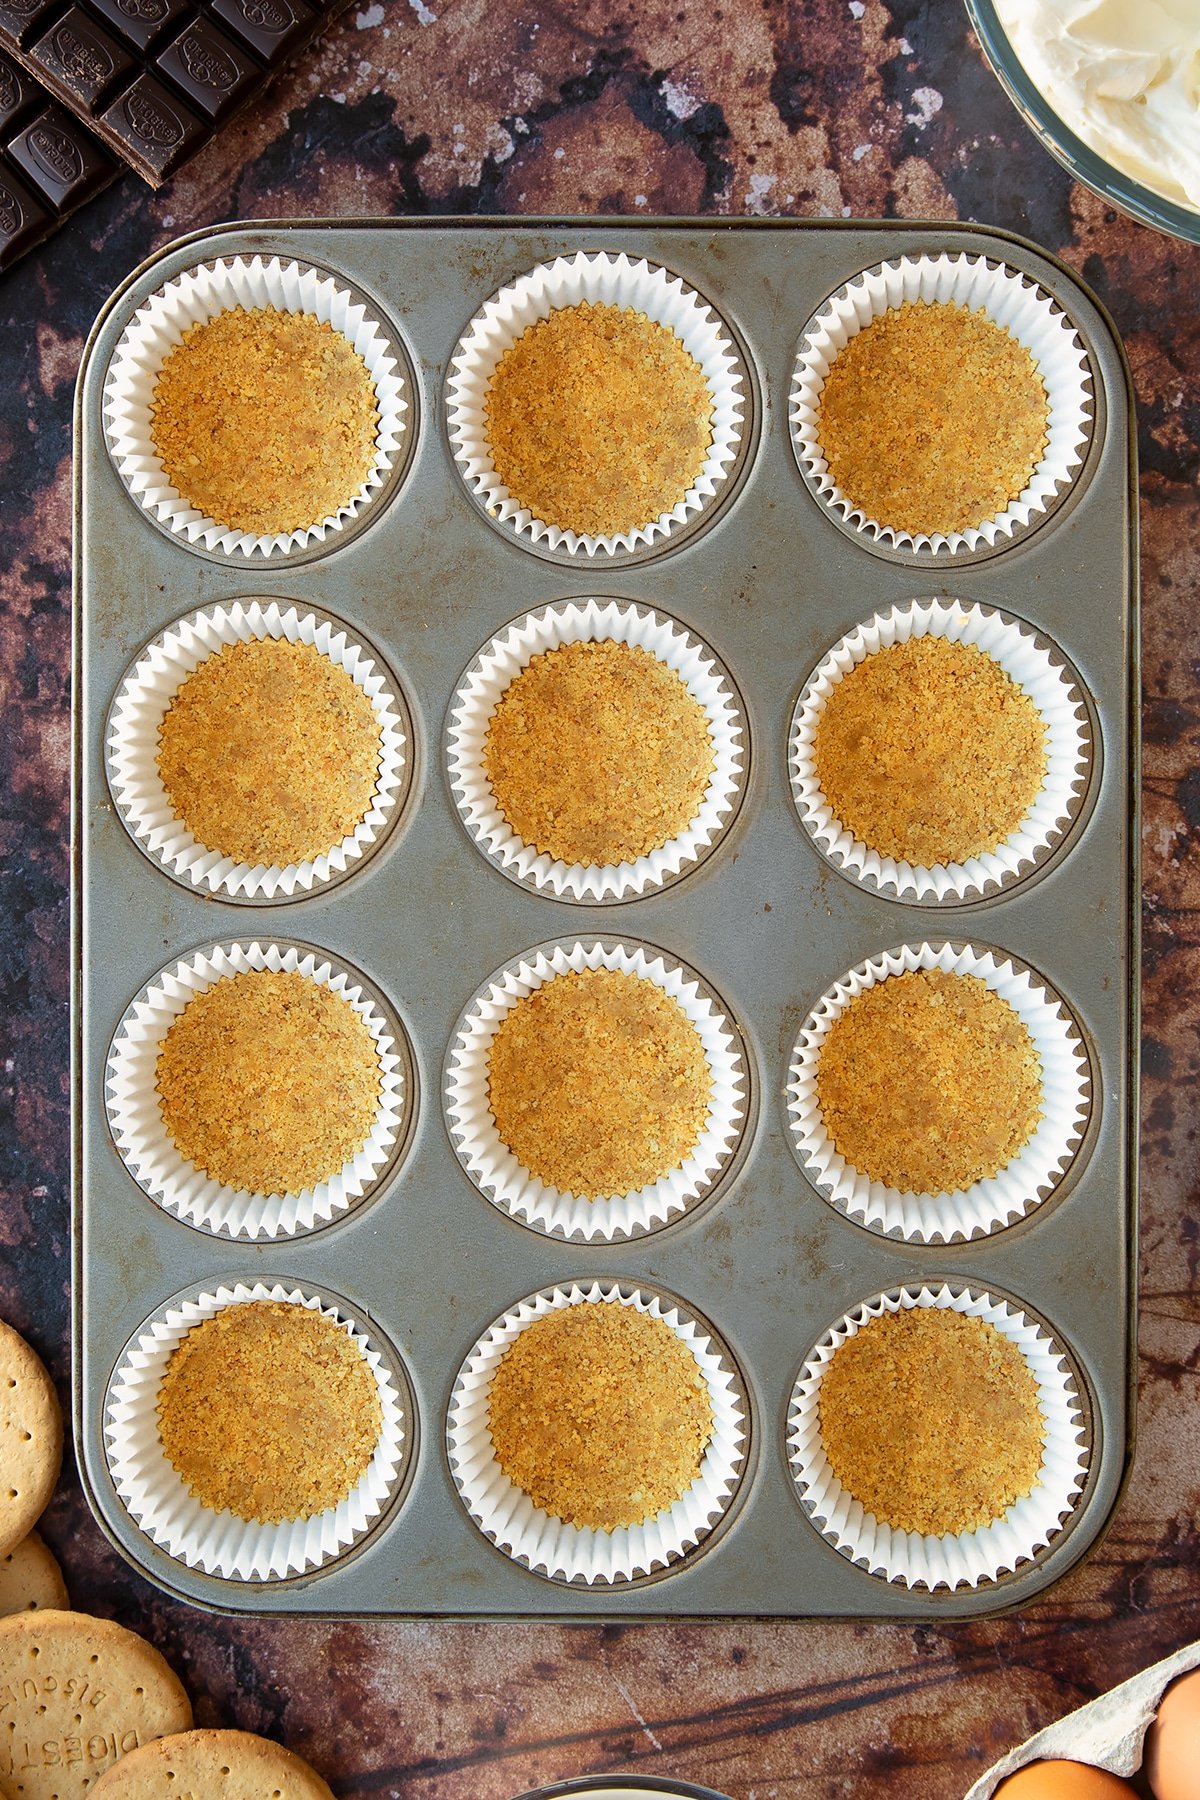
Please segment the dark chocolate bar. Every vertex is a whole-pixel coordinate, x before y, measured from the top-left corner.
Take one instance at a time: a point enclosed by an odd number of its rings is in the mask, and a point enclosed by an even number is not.
[[[350,0],[0,0],[0,269],[4,268],[128,165],[157,187],[262,90],[281,67],[323,30]]]

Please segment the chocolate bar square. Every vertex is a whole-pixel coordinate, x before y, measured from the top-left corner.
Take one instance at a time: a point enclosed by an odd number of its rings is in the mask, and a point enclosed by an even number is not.
[[[311,37],[319,27],[319,19],[301,0],[212,0],[211,13],[225,25],[265,64],[276,66]]]
[[[134,71],[134,60],[117,40],[85,14],[79,6],[72,6],[62,19],[28,49],[31,60],[59,82],[82,107],[89,110],[97,109],[104,96]]]
[[[42,236],[50,228],[52,212],[40,203],[31,190],[4,161],[0,159],[0,268],[6,267]]]
[[[37,194],[58,212],[73,208],[105,185],[115,171],[112,159],[98,142],[60,107],[52,105],[8,144],[8,155],[32,184]]]
[[[172,43],[159,52],[155,60],[156,67],[176,85],[196,111],[217,124],[265,81],[265,77],[247,55],[214,25],[201,18],[188,25]]]
[[[204,123],[153,75],[144,74],[103,113],[100,122],[119,141],[128,161],[155,184],[202,145],[209,133]]]
[[[89,10],[101,17],[116,36],[137,52],[144,52],[162,39],[182,22],[188,10],[187,0],[87,0]]]
[[[0,54],[0,134],[4,134],[19,121],[23,121],[46,103],[45,93],[26,72],[8,58]]]

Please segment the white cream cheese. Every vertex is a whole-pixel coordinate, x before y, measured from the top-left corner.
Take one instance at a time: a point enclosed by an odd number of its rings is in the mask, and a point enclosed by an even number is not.
[[[997,13],[1028,76],[1069,129],[1104,160],[1159,195],[1200,212],[1200,0],[995,0]]]

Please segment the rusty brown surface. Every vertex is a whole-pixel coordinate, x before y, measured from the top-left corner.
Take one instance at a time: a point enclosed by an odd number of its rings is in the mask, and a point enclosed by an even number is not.
[[[398,0],[350,10],[322,48],[158,196],[126,180],[0,283],[0,1213],[0,1313],[32,1338],[68,1389],[68,944],[70,393],[84,336],[106,293],[148,252],[180,233],[233,217],[469,211],[774,213],[979,219],[1028,234],[1082,272],[1112,312],[1128,344],[1140,409],[1144,622],[1144,991],[1140,1427],[1138,1463],[1108,1539],[1089,1561],[1020,1615],[940,1628],[790,1622],[632,1627],[246,1624],[207,1616],[159,1597],[110,1551],[89,1518],[69,1467],[44,1529],[62,1556],[76,1603],[146,1630],[186,1678],[201,1721],[263,1729],[313,1759],[343,1799],[504,1800],[539,1782],[605,1768],[689,1778],[746,1800],[889,1796],[896,1800],[955,1800],[1001,1749],[1200,1633],[1200,1308],[1195,1277],[1200,1247],[1200,766],[1200,638],[1195,623],[1200,561],[1200,253],[1131,223],[1079,188],[1034,144],[981,62],[958,5],[907,0],[522,6],[510,0]]]

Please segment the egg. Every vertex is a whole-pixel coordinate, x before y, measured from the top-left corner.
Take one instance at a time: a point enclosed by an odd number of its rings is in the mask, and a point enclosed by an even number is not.
[[[1160,1703],[1156,1719],[1145,1739],[1143,1769],[1156,1800],[1200,1800],[1200,1672],[1199,1668],[1174,1682]]]
[[[994,1800],[1136,1800],[1135,1790],[1127,1781],[1093,1766],[1073,1761],[1051,1760],[1027,1765],[1002,1782],[995,1791]]]

